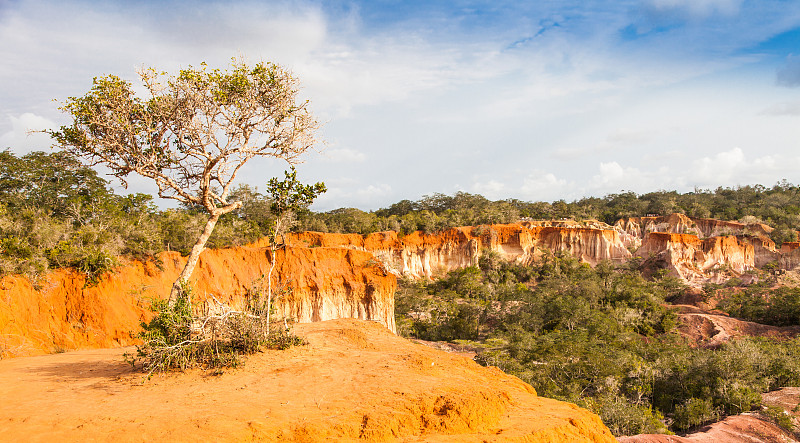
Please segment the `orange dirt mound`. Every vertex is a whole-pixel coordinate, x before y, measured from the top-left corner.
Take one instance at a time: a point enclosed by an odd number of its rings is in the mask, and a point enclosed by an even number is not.
[[[529,385],[494,368],[484,368],[467,359],[419,345],[396,336],[377,323],[360,320],[346,319],[296,325],[296,332],[308,341],[308,345],[284,351],[270,351],[250,357],[245,366],[216,376],[199,370],[155,376],[148,382],[121,360],[122,350],[92,350],[0,361],[0,433],[6,441],[233,441],[442,441],[611,442],[616,441],[598,417],[574,405],[538,397]]]

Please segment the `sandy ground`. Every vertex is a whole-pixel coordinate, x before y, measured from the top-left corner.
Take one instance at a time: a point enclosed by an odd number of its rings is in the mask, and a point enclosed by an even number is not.
[[[122,360],[123,349],[88,350],[0,361],[0,441],[103,441],[126,442],[153,441],[574,441],[615,441],[597,417],[570,404],[537,397],[530,386],[494,368],[484,368],[463,357],[438,351],[395,336],[377,323],[354,320],[337,320],[296,326],[294,330],[310,344],[285,351],[270,351],[250,357],[244,367],[227,371],[220,375],[199,370],[158,375],[147,381]]]
[[[701,346],[715,347],[731,339],[746,336],[757,336],[777,338],[790,338],[800,334],[800,326],[777,327],[741,320],[721,314],[717,311],[709,311],[690,305],[674,305],[673,307],[677,310],[679,322],[678,332],[689,339],[691,343]]]

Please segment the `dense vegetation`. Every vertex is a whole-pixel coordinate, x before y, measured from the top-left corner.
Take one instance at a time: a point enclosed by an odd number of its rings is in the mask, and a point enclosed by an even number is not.
[[[60,152],[46,154],[38,151],[18,158],[8,151],[0,152],[0,273],[20,273],[34,276],[54,267],[72,267],[94,276],[112,267],[117,257],[123,255],[149,260],[159,251],[172,250],[187,255],[203,228],[207,216],[195,208],[187,207],[162,210],[156,207],[151,196],[146,194],[115,195],[96,171],[83,165],[70,155]],[[233,193],[245,203],[239,210],[221,219],[208,243],[211,248],[243,244],[265,236],[273,219],[269,200],[248,186],[241,186]]]
[[[485,252],[477,266],[453,271],[435,282],[404,281],[396,297],[397,324],[400,334],[426,340],[461,341],[481,350],[476,360],[483,364],[497,366],[533,385],[540,395],[575,402],[596,412],[616,435],[687,430],[725,415],[748,411],[760,405],[760,393],[783,386],[800,384],[800,339],[782,342],[759,339],[739,339],[714,350],[689,347],[675,332],[676,318],[663,302],[683,290],[681,283],[669,277],[647,282],[635,269],[617,269],[605,262],[593,269],[569,256],[550,255],[532,266],[513,265]]]
[[[718,307],[730,315],[734,317],[762,324],[782,326],[800,325],[800,288],[786,286],[772,287],[771,282],[767,281],[743,287],[728,284],[723,287],[716,285],[708,285],[704,288],[707,296],[720,300]]]
[[[65,152],[35,152],[19,157],[7,150],[0,153],[0,273],[19,273],[34,275],[55,267],[74,267],[92,276],[112,267],[120,254],[147,260],[162,250],[174,250],[186,255],[202,230],[207,217],[199,208],[186,206],[160,210],[148,194],[116,195],[96,172]],[[404,233],[420,230],[431,232],[449,227],[512,222],[524,217],[537,219],[592,218],[612,223],[622,217],[679,212],[694,216],[765,222],[776,228],[771,237],[777,242],[796,240],[796,227],[800,225],[800,187],[782,181],[771,188],[760,186],[698,190],[685,194],[663,191],[639,195],[629,192],[598,198],[585,198],[572,202],[526,202],[514,199],[491,201],[482,196],[459,192],[452,196],[434,194],[415,201],[405,200],[372,212],[346,208],[320,213],[304,210],[299,212],[293,226],[294,231],[313,230],[327,232],[368,233],[394,229]],[[242,185],[233,191],[230,198],[245,202],[241,208],[221,218],[208,242],[209,248],[244,244],[267,235],[275,219],[270,209],[271,199],[250,186]]]

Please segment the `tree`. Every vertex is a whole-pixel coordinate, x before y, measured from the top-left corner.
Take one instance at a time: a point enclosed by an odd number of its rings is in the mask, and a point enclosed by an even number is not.
[[[50,216],[63,217],[75,215],[76,209],[81,206],[99,205],[112,199],[113,195],[106,186],[107,182],[92,169],[82,165],[79,160],[65,152],[46,153],[37,151],[18,157],[7,150],[0,152],[0,200],[14,210],[19,211],[26,207],[43,209]]]
[[[297,102],[298,82],[289,71],[276,64],[261,62],[250,68],[242,60],[233,59],[229,70],[209,69],[204,62],[200,68],[189,67],[173,77],[152,68],[141,70],[138,75],[151,96],[145,100],[136,96],[130,83],[112,75],[93,79],[92,89],[83,97],[70,97],[60,109],[72,117],[73,122],[55,131],[47,131],[62,149],[88,160],[92,165],[103,164],[127,187],[125,179],[132,172],[155,181],[159,197],[173,199],[185,204],[201,206],[209,216],[202,233],[193,246],[185,267],[172,287],[169,300],[173,304],[182,295],[181,287],[189,278],[220,216],[240,208],[243,202],[229,199],[231,188],[240,169],[250,159],[260,156],[281,159],[294,166],[299,157],[316,143],[314,132],[319,126],[308,109],[308,102]]]
[[[285,177],[281,182],[276,178],[269,179],[267,191],[272,200],[270,210],[276,217],[273,225],[268,229],[269,248],[271,256],[270,269],[267,278],[267,306],[266,320],[267,332],[269,328],[272,295],[272,275],[276,262],[276,249],[284,244],[279,245],[277,239],[289,228],[291,218],[294,213],[309,206],[317,196],[327,191],[324,183],[319,182],[313,185],[303,185],[296,179],[296,171],[293,166],[290,171],[284,171]]]

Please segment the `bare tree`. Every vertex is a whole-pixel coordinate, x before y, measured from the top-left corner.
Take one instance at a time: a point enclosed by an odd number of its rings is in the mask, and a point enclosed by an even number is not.
[[[261,62],[250,68],[241,60],[233,59],[229,70],[209,69],[204,62],[200,67],[181,70],[177,76],[169,76],[152,68],[140,70],[139,75],[150,96],[144,100],[136,96],[130,83],[112,75],[95,78],[91,90],[83,97],[70,97],[60,109],[71,116],[74,122],[55,131],[47,131],[61,148],[90,161],[92,165],[103,164],[127,187],[125,179],[132,172],[154,180],[159,196],[203,207],[210,217],[192,249],[185,267],[173,285],[169,300],[171,304],[182,294],[181,287],[189,279],[220,216],[241,207],[242,201],[230,201],[228,197],[237,174],[246,162],[257,155],[284,159],[290,166],[298,163],[299,157],[316,143],[315,132],[319,125],[308,109],[308,102],[297,102],[298,82],[289,71],[276,64]]]

